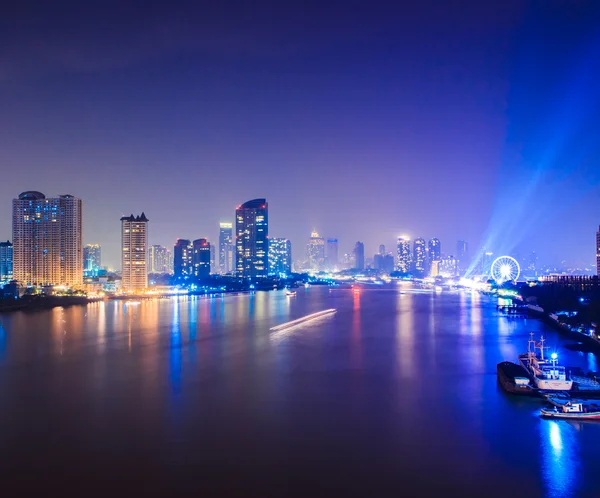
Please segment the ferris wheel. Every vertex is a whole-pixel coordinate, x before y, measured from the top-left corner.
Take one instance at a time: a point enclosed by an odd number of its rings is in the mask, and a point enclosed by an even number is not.
[[[500,256],[491,264],[491,276],[495,281],[496,283],[500,285],[508,281],[516,281],[520,274],[520,266],[515,258],[508,256]]]

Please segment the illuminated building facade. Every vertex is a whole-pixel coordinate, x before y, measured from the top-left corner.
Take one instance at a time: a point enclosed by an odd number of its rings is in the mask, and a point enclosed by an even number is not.
[[[230,273],[234,270],[233,253],[234,255],[233,236],[233,224],[230,222],[220,222],[219,241],[219,273],[224,274]]]
[[[319,236],[318,232],[313,231],[309,239],[306,250],[309,269],[313,271],[320,271],[324,269],[325,259],[325,239]]]
[[[600,226],[599,229],[597,233],[596,234],[596,259],[597,271],[597,275],[600,276]]]
[[[174,262],[174,276],[179,277],[192,276],[193,272],[193,260],[192,262],[193,249],[191,241],[187,239],[177,239],[176,243],[175,243],[173,252]]]
[[[443,258],[439,263],[439,275],[447,277],[455,277],[458,273],[458,261],[454,256],[450,255]]]
[[[4,242],[0,242],[0,282],[7,282],[13,279],[13,244],[9,241]]]
[[[268,274],[268,204],[265,198],[248,201],[236,209],[236,272],[238,276],[253,281],[264,279]]]
[[[83,271],[85,276],[93,276],[98,274],[98,272],[101,268],[101,246],[98,244],[86,244],[83,248]]]
[[[419,276],[424,276],[426,272],[426,241],[422,238],[416,238],[413,244],[413,260],[415,273]]]
[[[288,275],[292,272],[291,264],[292,260],[291,243],[289,239],[283,238],[273,237],[269,239],[269,274],[275,276],[284,275]]]
[[[41,192],[29,191],[20,194],[18,198],[13,200],[13,278],[23,284],[81,286],[83,282],[82,219],[82,200],[70,195],[64,195],[54,198],[46,198]]]
[[[210,276],[211,264],[211,244],[204,238],[193,240],[192,247],[192,272],[195,277],[202,279],[208,278]]]
[[[338,269],[339,263],[339,250],[338,239],[334,238],[329,238],[331,239],[327,239],[326,254],[326,266],[329,271],[334,271]]]
[[[121,284],[121,288],[126,291],[135,291],[147,288],[148,284],[148,273],[147,256],[148,246],[147,242],[148,238],[148,220],[144,213],[138,216],[131,215],[121,218],[122,254],[121,263],[122,279]]]
[[[355,245],[353,250],[354,262],[354,267],[358,270],[365,270],[365,260],[364,247],[364,243],[358,241]]]
[[[429,255],[429,272],[430,276],[435,277],[439,274],[437,273],[434,274],[434,265],[439,273],[439,267],[442,260],[442,244],[438,238],[434,238],[429,240],[427,247]]]
[[[397,271],[401,273],[409,273],[411,266],[411,256],[410,239],[407,237],[398,237],[397,244]]]
[[[152,245],[149,249],[148,257],[149,273],[154,274],[168,274],[172,273],[172,253],[165,247],[158,245]]]

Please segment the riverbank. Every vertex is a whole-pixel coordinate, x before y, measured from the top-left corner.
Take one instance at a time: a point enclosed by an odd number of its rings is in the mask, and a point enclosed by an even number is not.
[[[49,309],[60,306],[64,307],[78,305],[85,305],[96,300],[83,296],[25,296],[17,299],[6,299],[0,300],[0,313],[19,311],[29,311]]]

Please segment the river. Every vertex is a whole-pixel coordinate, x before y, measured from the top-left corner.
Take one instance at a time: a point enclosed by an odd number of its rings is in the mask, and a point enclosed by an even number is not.
[[[229,496],[313,496],[599,496],[600,480],[596,459],[600,446],[600,424],[539,419],[540,400],[511,397],[500,391],[496,379],[496,363],[515,359],[526,348],[529,331],[544,335],[563,363],[597,371],[596,355],[566,350],[562,338],[536,320],[508,318],[497,313],[494,299],[466,291],[425,291],[405,283],[354,290],[319,287],[300,289],[293,298],[280,291],[218,297],[178,297],[138,302],[112,301],[49,310],[0,314],[0,478],[5,488],[15,485],[24,493],[51,491],[66,496],[102,490],[117,495],[129,485],[138,494]],[[338,312],[289,329],[270,331],[272,327],[332,307]]]

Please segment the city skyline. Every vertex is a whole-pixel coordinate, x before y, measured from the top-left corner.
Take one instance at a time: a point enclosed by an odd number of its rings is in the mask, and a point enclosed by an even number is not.
[[[371,5],[366,11],[354,6],[255,6],[254,23],[232,18],[218,9],[191,5],[179,10],[125,12],[116,23],[104,10],[73,24],[71,14],[42,8],[48,22],[33,29],[27,22],[2,31],[6,47],[23,47],[6,53],[0,78],[1,120],[0,161],[10,169],[0,187],[0,240],[10,239],[10,199],[20,191],[69,192],[83,199],[88,229],[84,231],[84,243],[101,243],[105,263],[116,269],[119,264],[119,236],[111,220],[143,210],[153,219],[149,243],[170,247],[182,233],[218,242],[218,222],[231,220],[239,199],[267,198],[272,206],[271,233],[290,239],[294,247],[301,248],[313,228],[340,241],[340,254],[350,253],[356,240],[365,241],[365,254],[374,254],[378,243],[392,248],[397,235],[469,241],[472,255],[478,248],[492,246],[499,253],[538,251],[540,261],[557,262],[567,259],[579,267],[594,262],[593,235],[600,215],[600,151],[595,139],[598,73],[589,44],[596,27],[589,6],[508,1],[500,11],[480,1],[458,6],[427,2],[404,6]],[[189,220],[185,215],[196,195],[202,195],[202,215]],[[110,44],[104,36],[106,25],[112,26]],[[164,174],[176,170],[185,182]],[[563,238],[552,237],[557,226],[563,231]],[[223,26],[223,34],[216,35],[213,25]],[[428,33],[436,33],[436,43],[431,43]],[[273,17],[282,23],[265,23]]]

